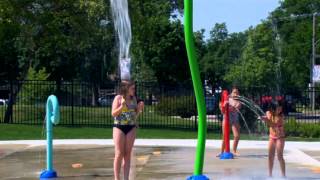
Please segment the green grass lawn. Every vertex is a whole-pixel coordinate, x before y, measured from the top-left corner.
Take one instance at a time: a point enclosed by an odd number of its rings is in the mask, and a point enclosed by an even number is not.
[[[91,107],[77,106],[73,107],[67,106],[61,106],[60,109],[61,119],[59,123],[61,125],[113,125],[113,119],[111,116],[111,107]],[[188,128],[196,126],[194,120],[186,119],[178,117],[162,115],[155,112],[154,106],[146,106],[144,113],[138,118],[139,124],[151,127],[175,127]],[[13,124],[40,124],[44,121],[45,113],[44,105],[13,105]],[[219,129],[220,127],[219,123],[215,122],[208,122],[208,126],[212,129]],[[2,121],[5,113],[5,107],[0,105],[0,121]]]
[[[112,128],[77,127],[66,127],[58,125],[54,127],[54,139],[112,139]],[[45,130],[43,126],[29,125],[2,124],[0,125],[0,140],[32,140],[45,139]],[[138,131],[137,138],[144,139],[197,139],[197,131],[186,130],[164,129],[159,129],[139,128]],[[287,140],[302,141],[319,141],[319,138],[308,138],[292,137],[288,137]],[[240,139],[255,140],[265,140],[260,137],[246,134],[242,134]],[[207,134],[207,139],[221,139],[221,133],[209,132]]]
[[[85,127],[64,127],[59,125],[54,127],[54,138],[57,139],[112,139],[112,127],[105,128]],[[45,130],[42,126],[34,125],[20,125],[4,124],[0,124],[0,140],[18,140],[41,139],[45,139]],[[189,130],[184,130],[162,129],[151,129],[139,128],[137,136],[138,138],[163,139],[195,139],[197,136],[197,132]],[[220,138],[220,134],[208,133],[208,138],[213,138],[217,139]]]

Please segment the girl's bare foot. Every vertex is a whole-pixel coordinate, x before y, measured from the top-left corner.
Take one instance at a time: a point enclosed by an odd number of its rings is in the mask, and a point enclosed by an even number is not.
[[[237,152],[233,152],[233,155],[235,156],[239,156],[241,155]]]

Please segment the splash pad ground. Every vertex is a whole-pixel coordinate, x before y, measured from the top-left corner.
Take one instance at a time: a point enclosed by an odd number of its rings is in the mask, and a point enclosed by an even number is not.
[[[185,179],[192,174],[193,169],[196,140],[172,140],[150,139],[138,139],[135,144],[131,166],[132,166],[131,179],[142,180],[158,180],[162,179],[179,180]],[[57,171],[59,179],[70,180],[100,180],[113,179],[113,154],[114,152],[112,140],[54,140],[54,169]],[[221,160],[215,156],[219,153],[220,140],[207,140],[207,145],[204,166],[204,174],[211,179],[244,179],[257,180],[268,179],[267,174],[267,141],[248,141],[244,140],[240,141],[239,148],[240,156],[230,160]],[[31,180],[38,179],[40,171],[45,167],[45,141],[39,140],[29,141],[0,141],[0,173],[1,179]],[[300,180],[316,179],[320,179],[320,142],[300,142],[286,141],[284,156],[285,156],[288,179]],[[276,178],[280,177],[279,166],[277,161],[275,161],[274,176]]]

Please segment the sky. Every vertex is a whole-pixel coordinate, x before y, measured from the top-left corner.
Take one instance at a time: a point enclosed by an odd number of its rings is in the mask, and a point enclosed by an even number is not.
[[[193,21],[194,25],[194,31],[197,31],[201,29],[205,29],[205,37],[208,38],[210,30],[213,28],[215,23],[221,23],[226,22],[227,28],[229,33],[236,32],[241,32],[247,29],[251,26],[255,26],[261,22],[261,20],[266,19],[270,13],[280,5],[279,0],[193,0],[194,12],[193,11],[194,16]]]

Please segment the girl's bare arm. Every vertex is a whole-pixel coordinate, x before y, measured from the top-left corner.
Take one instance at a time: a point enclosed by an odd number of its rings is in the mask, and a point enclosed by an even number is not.
[[[122,96],[118,95],[114,98],[112,105],[112,113],[111,113],[113,117],[114,117],[118,116],[121,112],[125,102],[123,101],[122,100]],[[121,103],[118,102],[121,100]]]
[[[137,105],[136,111],[136,115],[135,120],[136,128],[139,128],[139,124],[137,120],[139,115],[140,115],[140,112],[141,114],[144,108],[144,102],[142,101],[140,101]]]
[[[265,116],[262,116],[261,119],[266,122],[268,126],[272,126],[273,123],[271,121],[272,117],[272,113],[269,111],[267,111]]]

